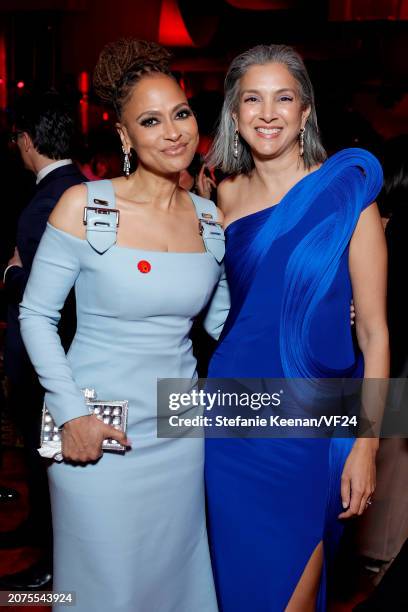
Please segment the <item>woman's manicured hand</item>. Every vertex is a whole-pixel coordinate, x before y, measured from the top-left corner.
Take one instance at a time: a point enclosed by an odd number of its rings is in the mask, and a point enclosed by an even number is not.
[[[339,514],[338,518],[345,519],[354,516],[362,514],[369,504],[376,485],[376,466],[375,461],[378,448],[378,439],[357,439],[347,459],[343,470],[341,482],[341,494],[343,507],[345,511]]]
[[[102,453],[102,443],[104,439],[111,438],[117,440],[121,445],[130,446],[125,433],[116,429],[112,426],[106,424],[99,420],[93,415],[89,415],[76,418],[66,422],[63,427],[62,434],[62,453],[64,460],[81,463],[85,463],[95,461],[101,457]]]

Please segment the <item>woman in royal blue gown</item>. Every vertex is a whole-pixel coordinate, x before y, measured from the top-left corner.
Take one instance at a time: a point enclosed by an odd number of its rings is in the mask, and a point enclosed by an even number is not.
[[[388,376],[388,341],[385,314],[386,255],[380,218],[374,201],[382,182],[381,167],[372,155],[360,149],[343,150],[328,160],[319,139],[312,87],[301,58],[291,48],[273,45],[256,47],[234,59],[225,81],[225,101],[211,159],[232,177],[220,184],[219,203],[225,217],[227,246],[225,264],[231,299],[231,310],[210,365],[209,377],[382,378]],[[206,446],[206,474],[210,538],[220,612],[306,612],[326,610],[325,588],[327,565],[341,531],[342,519],[362,513],[374,492],[377,439],[208,439]],[[350,297],[354,297],[359,349],[354,348],[349,318]]]

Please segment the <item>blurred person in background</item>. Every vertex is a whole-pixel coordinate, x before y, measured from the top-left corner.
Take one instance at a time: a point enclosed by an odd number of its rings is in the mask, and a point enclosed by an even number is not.
[[[88,181],[113,178],[121,173],[121,161],[117,149],[116,135],[110,127],[106,126],[102,127],[89,133],[86,139],[82,136],[78,136],[79,140],[76,144],[74,155],[74,159],[81,171]]]
[[[375,582],[380,584],[366,601],[355,608],[360,612],[401,612],[408,609],[408,590],[406,580],[408,569],[408,439],[395,437],[381,440],[377,460],[377,485],[375,503],[359,521],[357,536],[359,554],[369,559],[368,565],[378,571]],[[406,274],[408,259],[408,135],[402,135],[386,142],[384,148],[384,186],[378,200],[385,231],[388,250],[388,288],[387,299],[391,360],[391,377],[407,379],[408,375],[408,296]],[[392,396],[398,402],[399,390],[396,386],[397,393]],[[406,405],[401,405],[400,409],[406,411]],[[392,407],[398,410],[398,406],[394,403]]]
[[[205,198],[215,201],[216,195],[216,179],[213,171],[209,169],[201,155],[196,153],[190,165],[180,173],[180,178],[179,185],[184,188]]]
[[[7,315],[7,301],[3,281],[3,273],[15,244],[15,238],[18,218],[23,208],[32,196],[34,190],[35,182],[33,174],[24,168],[19,153],[10,141],[10,128],[8,120],[8,115],[0,110],[0,166],[4,179],[2,183],[2,222],[0,226],[0,328],[0,419],[6,406],[2,381],[4,377],[3,362],[4,337]],[[16,490],[0,484],[0,503],[15,501],[19,496]],[[0,470],[3,466],[2,436],[0,442]]]
[[[51,581],[51,551],[52,531],[49,496],[45,465],[38,454],[43,393],[22,341],[18,319],[19,309],[37,248],[44,232],[48,218],[58,200],[67,188],[82,183],[85,179],[71,160],[71,149],[74,132],[74,121],[61,96],[55,92],[28,94],[20,100],[15,113],[13,138],[25,167],[36,176],[36,187],[34,195],[20,215],[17,228],[16,245],[4,273],[4,282],[8,305],[7,328],[5,344],[5,371],[11,415],[23,435],[26,460],[29,497],[29,517],[13,531],[0,533],[0,545],[3,549],[35,544],[44,550],[44,556],[36,565],[20,573],[3,577],[0,581],[1,588],[42,588]],[[68,349],[75,331],[75,308],[72,294],[65,307],[59,330],[64,347]]]
[[[385,180],[379,203],[382,217],[388,219],[385,223],[385,233],[388,250],[388,320],[390,335],[391,363],[391,377],[407,376],[408,344],[408,293],[406,285],[406,269],[408,262],[408,158],[407,154],[408,140],[408,135],[403,135],[386,142],[384,154],[384,172]]]

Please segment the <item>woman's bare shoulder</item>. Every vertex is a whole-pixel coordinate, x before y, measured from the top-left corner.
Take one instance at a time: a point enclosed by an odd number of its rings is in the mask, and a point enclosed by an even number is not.
[[[219,185],[217,191],[217,200],[219,208],[223,211],[224,214],[227,214],[231,207],[236,206],[238,197],[242,194],[242,189],[246,187],[248,179],[245,175],[236,175],[238,176],[229,177],[223,180]]]
[[[49,218],[49,223],[58,229],[71,234],[79,238],[85,238],[85,227],[83,223],[83,213],[84,209],[87,205],[87,188],[83,183],[69,188],[63,194],[53,210]]]

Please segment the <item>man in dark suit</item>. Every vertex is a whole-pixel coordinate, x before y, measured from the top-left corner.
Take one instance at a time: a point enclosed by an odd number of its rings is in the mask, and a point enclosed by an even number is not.
[[[20,104],[16,111],[14,139],[26,168],[35,173],[37,182],[35,194],[20,216],[17,230],[16,247],[4,273],[4,281],[8,302],[8,316],[5,349],[5,372],[9,388],[9,397],[12,415],[23,434],[27,463],[30,510],[28,519],[13,532],[9,532],[0,536],[0,546],[4,548],[30,544],[43,546],[45,553],[44,561],[29,571],[0,579],[0,588],[9,587],[43,588],[50,579],[50,570],[52,531],[48,487],[45,467],[36,450],[39,445],[39,438],[43,392],[26,352],[21,338],[18,318],[19,304],[22,300],[34,257],[51,212],[65,190],[86,180],[70,159],[74,122],[61,97],[56,93],[51,92],[37,96],[27,96]],[[75,311],[72,295],[67,301],[61,318],[60,335],[65,348],[69,346],[75,331]]]

